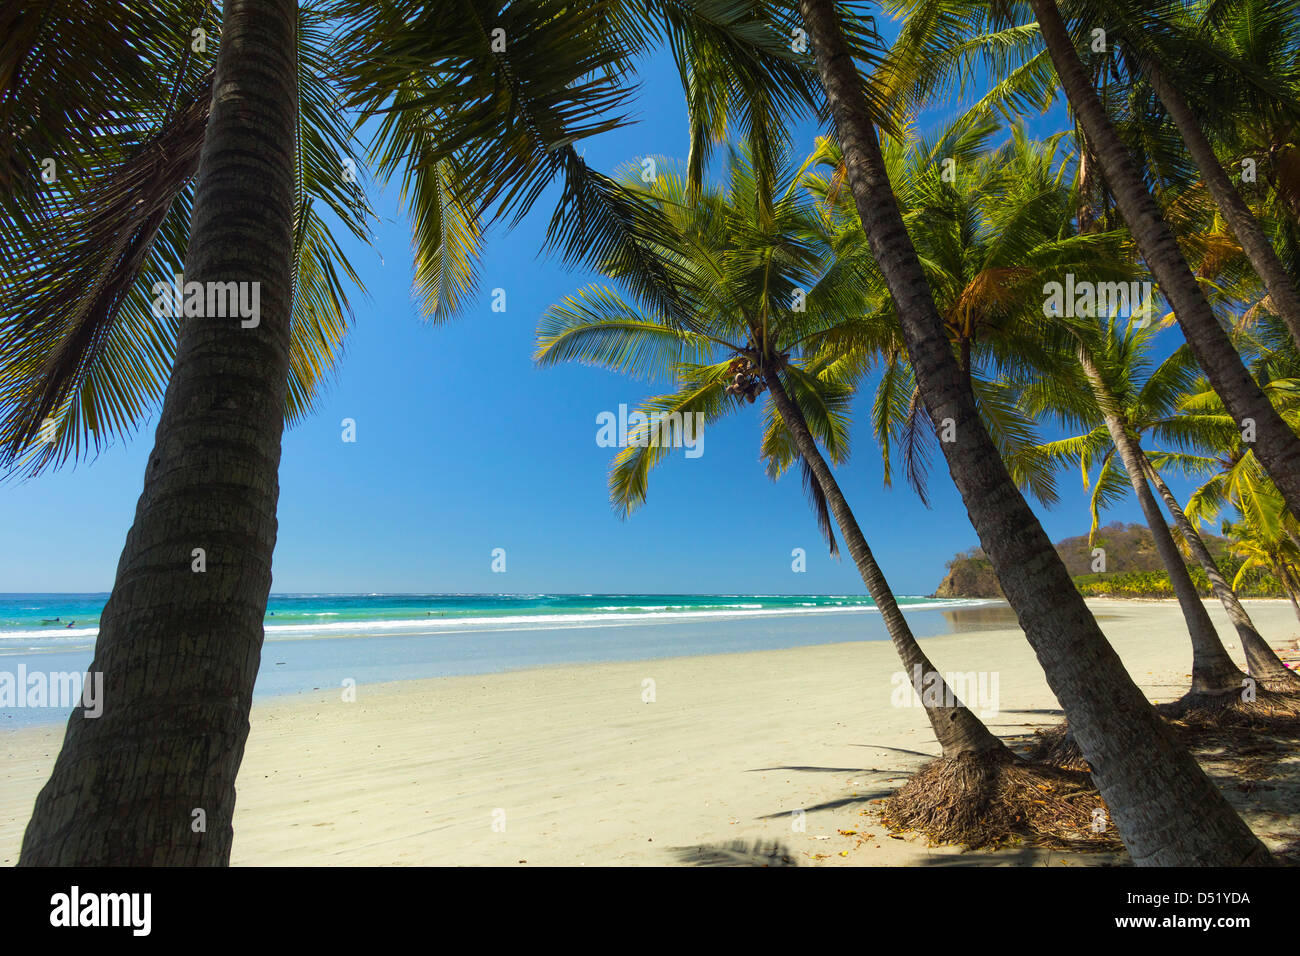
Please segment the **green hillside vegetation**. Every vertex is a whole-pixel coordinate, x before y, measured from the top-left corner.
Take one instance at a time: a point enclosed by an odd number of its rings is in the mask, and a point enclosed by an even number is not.
[[[1082,594],[1089,597],[1172,598],[1174,594],[1167,572],[1162,568],[1150,529],[1143,525],[1114,522],[1099,529],[1091,544],[1087,535],[1065,538],[1054,545]],[[1003,598],[990,562],[981,548],[976,547],[959,553],[946,563],[946,575],[933,596],[961,598]],[[1287,591],[1273,574],[1255,569],[1245,575],[1236,591],[1243,597],[1288,597]],[[1232,553],[1229,538],[1202,531],[1203,539],[1228,580],[1234,580],[1244,559]],[[1202,597],[1213,596],[1204,570],[1188,559],[1188,571]],[[1095,548],[1105,550],[1105,571],[1093,572]]]

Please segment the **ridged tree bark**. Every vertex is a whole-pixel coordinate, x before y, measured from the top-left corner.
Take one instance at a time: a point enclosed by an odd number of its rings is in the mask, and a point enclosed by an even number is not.
[[[1245,676],[1229,656],[1196,590],[1147,480],[1144,453],[1130,433],[1117,401],[1086,348],[1081,345],[1078,351],[1080,363],[1093,391],[1094,397],[1152,534],[1156,549],[1167,572],[1187,625],[1193,649],[1192,693],[1215,694],[1240,693]]]
[[[1205,572],[1214,593],[1221,601],[1241,640],[1250,674],[1273,690],[1300,691],[1300,677],[1284,665],[1254,626],[1253,621],[1222,573],[1199,533],[1190,521],[1159,472],[1143,452],[1143,460],[1146,472],[1164,501],[1167,509],[1173,517],[1181,535]]]
[[[1079,201],[1077,212],[1078,231],[1082,234],[1090,233],[1098,230],[1100,226],[1098,209],[1094,204],[1094,195],[1097,177],[1095,160],[1090,157],[1086,141],[1079,137],[1079,152],[1077,182]]]
[[[230,857],[236,778],[249,728],[248,717],[260,657],[277,525],[278,469],[289,358],[297,99],[295,0],[226,0],[211,108],[200,164],[184,273],[186,281],[258,283],[260,314],[254,327],[234,318],[185,317],[141,494],[101,623],[91,670],[104,674],[104,711],[97,720],[74,710],[51,777],[38,796],[20,855],[21,865],[225,865]]]
[[[1097,158],[1118,207],[1148,267],[1174,311],[1177,320],[1202,369],[1238,425],[1255,436],[1252,449],[1294,513],[1300,506],[1300,439],[1293,433],[1251,376],[1214,313],[1124,143],[1111,122],[1084,67],[1054,0],[1029,0],[1068,101]]]
[[[1277,255],[1258,221],[1229,179],[1199,121],[1183,94],[1166,76],[1156,62],[1147,62],[1143,68],[1155,91],[1176,126],[1219,210],[1237,238],[1253,267],[1268,291],[1274,312],[1282,318],[1296,343],[1300,347],[1300,292],[1295,281]]]
[[[817,64],[844,157],[850,189],[872,251],[894,299],[912,366],[931,420],[953,432],[954,440],[939,443],[982,545],[1059,702],[1134,861],[1141,865],[1254,865],[1271,861],[1267,851],[1157,716],[1105,638],[1041,526],[1010,477],[979,416],[972,391],[964,386],[961,373],[893,194],[856,65],[843,37],[836,0],[800,0],[801,18],[816,53]]]
[[[918,673],[943,696],[939,699],[956,701],[956,706],[924,707],[945,757],[954,757],[961,753],[1001,753],[1011,760],[1015,755],[969,709],[958,701],[947,682],[934,667],[916,640],[840,488],[806,424],[803,414],[787,393],[777,371],[770,369],[764,377],[774,403],[801,456],[808,462],[820,486],[851,556],[880,614],[911,683],[921,693],[914,676]]]

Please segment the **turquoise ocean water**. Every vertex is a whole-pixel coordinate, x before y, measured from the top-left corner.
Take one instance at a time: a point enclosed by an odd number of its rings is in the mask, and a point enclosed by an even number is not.
[[[266,640],[254,696],[291,694],[338,686],[347,678],[363,683],[492,672],[565,663],[638,660],[888,638],[872,600],[859,595],[462,594],[274,594],[265,617]],[[106,594],[0,594],[0,672],[86,670],[89,666]],[[921,638],[966,629],[961,621],[1002,612],[996,602],[898,597],[914,631]],[[65,710],[0,707],[0,729],[67,718]]]
[[[852,611],[875,613],[870,597],[855,595],[484,594],[282,594],[271,596],[265,621],[267,640],[317,638],[466,630],[532,629],[624,625],[635,622],[654,623],[814,615]],[[92,646],[107,594],[0,594],[0,655],[39,650],[66,650]],[[916,609],[968,606],[979,602],[903,596],[898,599],[902,607]]]

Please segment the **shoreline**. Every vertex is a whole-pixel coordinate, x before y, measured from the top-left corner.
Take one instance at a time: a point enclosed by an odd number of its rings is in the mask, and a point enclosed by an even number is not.
[[[337,689],[255,701],[235,813],[234,864],[666,865],[699,863],[718,855],[742,863],[748,851],[733,846],[779,843],[802,865],[1110,865],[1118,857],[1015,848],[992,852],[928,847],[914,838],[893,840],[873,821],[874,804],[938,750],[921,708],[893,706],[890,676],[901,668],[887,641],[858,641],[674,658],[542,666],[487,674],[358,684],[355,703],[343,702]],[[998,627],[922,639],[944,673],[996,668],[1001,701],[989,727],[1006,739],[1058,721],[1061,714],[1020,630]],[[1135,680],[1152,700],[1170,700],[1185,690],[1191,650],[1177,609],[1162,601],[1093,599],[1088,602]],[[0,861],[13,866],[32,801],[46,779],[64,730],[60,723],[0,732],[6,767],[0,794]],[[1229,795],[1263,836],[1297,830],[1296,790],[1283,787]],[[1273,647],[1288,648],[1300,629],[1286,600],[1245,602]],[[1243,656],[1223,611],[1206,603],[1235,661]],[[795,810],[803,810],[803,831],[795,827]]]
[[[268,640],[322,639],[333,636],[377,636],[383,633],[415,632],[428,628],[440,633],[453,633],[457,630],[482,631],[555,627],[615,626],[620,623],[704,621],[847,613],[879,613],[879,609],[866,596],[756,595],[756,599],[776,597],[816,597],[827,600],[843,597],[834,604],[773,605],[749,604],[692,607],[687,605],[600,607],[589,609],[533,609],[532,614],[516,611],[456,613],[425,611],[425,616],[403,617],[361,615],[334,621],[307,621],[293,619],[292,613],[272,622],[273,612],[262,624]],[[97,635],[97,621],[64,634],[70,625],[0,629],[0,651],[6,642],[21,639],[63,638],[80,639],[78,646],[90,646]],[[936,598],[932,596],[897,595],[902,610],[958,609],[1005,602],[998,598]],[[339,612],[328,612],[309,615],[313,617],[337,617]],[[690,595],[686,597],[716,597],[712,595]],[[619,595],[603,595],[611,600]]]
[[[501,626],[478,628],[435,627],[401,632],[377,624],[368,632],[342,634],[331,631],[316,635],[268,636],[262,646],[262,664],[254,691],[254,704],[277,697],[300,697],[314,690],[338,686],[342,678],[370,684],[600,662],[650,660],[844,642],[889,640],[883,621],[875,607],[849,607],[829,609],[774,609],[746,618],[721,613],[689,619],[665,615],[648,620],[614,616],[595,623],[554,626],[544,622],[527,627]],[[1003,601],[950,601],[907,605],[904,612],[919,638],[1015,622]],[[5,654],[0,647],[0,674],[26,668],[27,673],[85,671],[92,663],[93,644]],[[0,728],[16,728],[64,722],[69,708],[0,708]]]

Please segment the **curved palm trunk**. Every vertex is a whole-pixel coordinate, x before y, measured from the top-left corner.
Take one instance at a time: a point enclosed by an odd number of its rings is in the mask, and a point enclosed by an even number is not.
[[[922,695],[922,681],[915,678],[919,673],[927,684],[938,682],[943,701],[957,701],[955,706],[924,707],[945,758],[968,752],[1004,753],[1011,758],[1011,752],[968,708],[961,704],[916,641],[828,465],[823,458],[800,410],[788,396],[777,372],[765,376],[772,398],[801,455],[811,467],[864,583],[881,614],[895,648],[917,693]]]
[[[955,441],[939,443],[984,549],[1064,711],[1134,861],[1143,865],[1238,865],[1268,863],[1270,855],[1156,715],[1101,632],[1042,527],[1012,481],[979,416],[973,393],[966,387],[892,191],[855,63],[842,35],[835,0],[799,0],[802,20],[816,52],[817,64],[844,157],[851,189],[867,238],[895,301],[913,370],[932,421],[954,425]]]
[[[1218,207],[1268,291],[1274,311],[1282,318],[1296,343],[1300,347],[1300,291],[1274,250],[1258,221],[1229,179],[1199,121],[1180,90],[1169,81],[1156,63],[1148,62],[1144,68],[1154,90],[1173,120]]]
[[[1167,572],[1187,625],[1193,649],[1192,693],[1221,694],[1239,692],[1245,676],[1230,658],[1195,588],[1146,478],[1145,457],[1138,444],[1129,433],[1113,395],[1086,349],[1080,344],[1079,361],[1091,386],[1097,403],[1153,536],[1156,549]]]
[[[1102,105],[1075,48],[1054,0],[1029,0],[1070,105],[1090,141],[1122,215],[1146,263],[1175,312],[1176,318],[1202,369],[1238,425],[1257,436],[1251,447],[1294,513],[1300,506],[1300,438],[1289,428],[1246,369],[1192,273],[1128,151]]]
[[[1291,691],[1300,690],[1300,677],[1285,666],[1258,632],[1249,615],[1222,573],[1201,536],[1182,510],[1180,504],[1159,473],[1143,452],[1143,462],[1147,474],[1155,485],[1177,525],[1181,535],[1204,570],[1214,592],[1223,605],[1237,632],[1247,659],[1248,668],[1251,675],[1274,689]]]
[[[24,865],[223,865],[230,859],[236,776],[246,742],[253,684],[258,670],[276,533],[277,475],[289,359],[296,116],[296,0],[226,0],[212,107],[202,154],[185,269],[186,281],[260,283],[259,324],[244,328],[240,318],[187,318],[181,321],[178,347],[132,528],[127,537],[112,593],[102,615],[92,670],[104,674],[104,710],[97,720],[74,710],[53,773],[38,797],[19,860]],[[206,570],[196,571],[198,549],[203,548]]]

